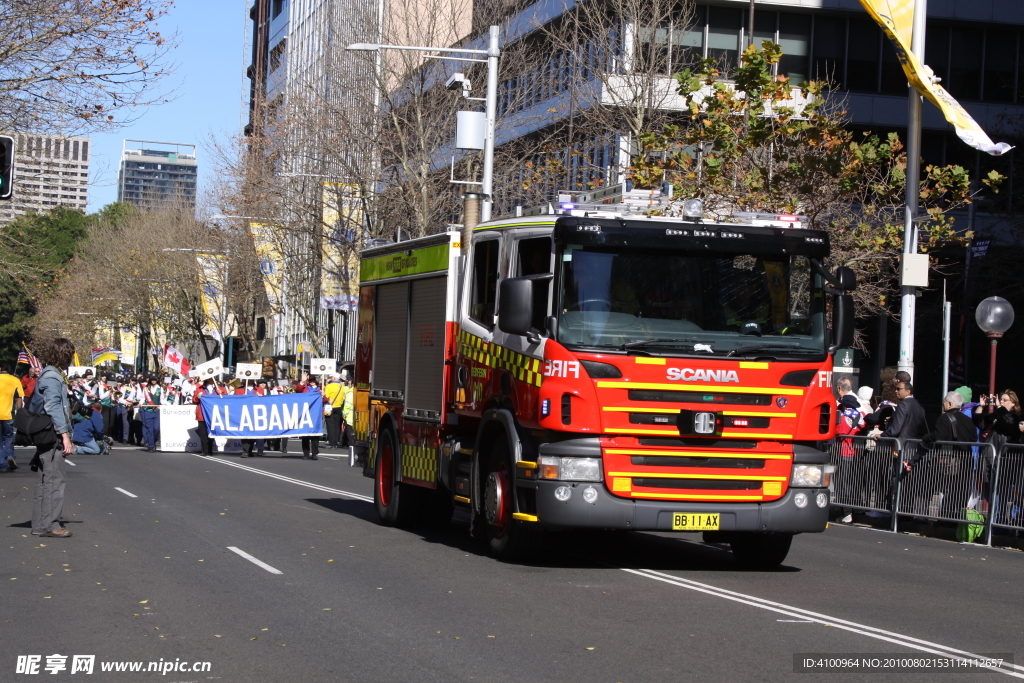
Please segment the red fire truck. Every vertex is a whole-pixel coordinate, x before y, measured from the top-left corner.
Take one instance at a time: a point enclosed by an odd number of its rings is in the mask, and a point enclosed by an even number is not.
[[[472,533],[486,535],[492,554],[509,560],[531,551],[543,530],[583,528],[703,532],[705,542],[729,543],[740,562],[769,568],[783,562],[794,534],[825,530],[830,500],[828,457],[815,445],[834,436],[835,405],[831,387],[832,354],[852,339],[854,274],[846,267],[830,273],[821,263],[830,253],[827,233],[807,228],[801,216],[737,214],[726,220],[707,220],[698,201],[687,202],[682,219],[640,215],[635,204],[650,204],[650,196],[622,190],[615,205],[606,198],[579,196],[546,212],[481,223],[468,239],[456,231],[380,246],[362,252],[356,367],[356,439],[364,453],[364,474],[375,479],[374,502],[383,524],[400,526],[427,522],[447,524],[457,506],[470,511]]]

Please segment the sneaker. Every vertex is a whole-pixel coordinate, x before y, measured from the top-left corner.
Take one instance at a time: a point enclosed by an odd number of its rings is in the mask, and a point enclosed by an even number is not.
[[[10,471],[14,471],[18,469],[18,466],[15,461],[14,457],[8,457],[7,460],[8,468]]]
[[[846,523],[848,524],[853,522],[853,517],[852,513],[848,514],[840,520],[842,523]]]

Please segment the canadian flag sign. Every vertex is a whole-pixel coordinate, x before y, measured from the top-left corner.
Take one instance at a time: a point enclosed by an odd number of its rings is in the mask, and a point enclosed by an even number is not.
[[[163,360],[163,364],[168,367],[183,375],[188,375],[191,366],[185,357],[176,349],[168,344],[164,346]]]

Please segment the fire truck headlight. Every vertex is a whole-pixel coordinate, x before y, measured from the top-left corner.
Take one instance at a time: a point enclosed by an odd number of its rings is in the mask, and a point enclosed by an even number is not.
[[[817,494],[816,499],[816,503],[819,508],[824,508],[828,505],[829,501],[829,497],[827,493],[822,492]]]
[[[799,508],[805,508],[808,504],[808,499],[806,494],[801,492],[794,495],[794,504]]]
[[[567,486],[560,486],[555,489],[554,494],[556,499],[562,502],[568,501],[572,494],[571,488]]]
[[[602,481],[602,473],[601,460],[598,458],[586,458],[564,457],[561,459],[560,478],[564,480],[585,481]]]
[[[544,479],[559,479],[560,458],[555,456],[538,456],[539,478]]]
[[[590,504],[592,504],[596,502],[598,495],[597,490],[591,486],[587,486],[583,491],[582,496],[584,501]]]
[[[790,485],[794,487],[819,487],[824,485],[826,474],[826,466],[814,464],[794,464]]]

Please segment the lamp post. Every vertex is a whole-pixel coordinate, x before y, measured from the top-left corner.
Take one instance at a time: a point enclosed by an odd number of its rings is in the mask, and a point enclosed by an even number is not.
[[[989,394],[996,394],[996,369],[997,347],[998,341],[1012,325],[1014,320],[1014,311],[1012,305],[1006,300],[998,296],[993,296],[985,299],[977,307],[975,316],[978,326],[991,340],[989,383]]]
[[[499,26],[490,26],[488,49],[484,50],[459,48],[446,48],[411,46],[385,45],[366,43],[356,43],[348,46],[347,50],[378,51],[389,49],[461,54],[482,55],[485,59],[428,55],[427,58],[483,63],[487,64],[487,82],[485,100],[486,129],[481,187],[483,198],[480,214],[480,221],[486,221],[491,218],[493,199],[493,172],[498,74],[498,62],[501,54],[499,46]]]

